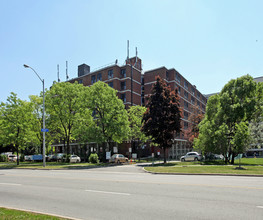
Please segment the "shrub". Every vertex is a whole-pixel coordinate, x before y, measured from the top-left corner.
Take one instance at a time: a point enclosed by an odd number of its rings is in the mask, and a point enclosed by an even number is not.
[[[64,162],[69,163],[70,161],[70,159],[69,159],[71,155],[72,154],[66,154],[68,155],[63,155],[62,162]]]
[[[0,162],[7,162],[8,160],[7,155],[0,155]]]
[[[94,164],[99,163],[99,159],[97,154],[93,153],[95,154],[90,154],[89,158],[89,162]]]

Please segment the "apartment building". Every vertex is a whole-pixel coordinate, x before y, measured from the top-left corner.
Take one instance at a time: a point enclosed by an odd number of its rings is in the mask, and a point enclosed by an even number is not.
[[[192,150],[192,148],[185,136],[185,134],[189,127],[192,122],[190,119],[190,115],[205,114],[206,104],[207,100],[204,95],[200,93],[197,89],[195,85],[193,85],[186,79],[177,71],[173,68],[168,70],[166,67],[162,67],[147,71],[142,75],[144,84],[143,83],[144,91],[144,95],[145,103],[147,103],[147,99],[151,93],[151,89],[156,80],[155,80],[157,76],[160,76],[167,84],[173,90],[178,89],[178,94],[180,98],[180,104],[182,111],[182,131],[175,139],[173,147],[169,151],[168,156],[171,158],[180,159],[181,156],[188,152]]]
[[[200,93],[195,86],[186,79],[177,71],[173,68],[168,70],[165,66],[143,72],[142,69],[142,62],[140,58],[136,57],[133,57],[126,61],[124,65],[119,65],[117,61],[113,64],[100,68],[91,72],[90,67],[86,64],[78,65],[78,75],[79,76],[68,81],[72,83],[76,81],[86,86],[90,86],[98,81],[103,81],[113,88],[117,90],[118,97],[123,100],[126,108],[132,105],[146,105],[151,92],[152,87],[156,81],[156,77],[160,76],[167,84],[173,90],[177,89],[180,100],[180,105],[182,109],[182,132],[176,138],[173,146],[169,152],[169,157],[178,159],[183,155],[191,150],[192,150],[185,136],[185,132],[189,127],[191,122],[189,119],[191,114],[205,113],[205,109],[207,100],[204,95]],[[123,153],[126,154],[127,150]]]
[[[78,75],[79,76],[68,81],[73,83],[73,82],[77,81],[85,86],[89,86],[93,84],[98,81],[102,81],[106,83],[111,87],[118,91],[117,96],[122,99],[126,107],[133,105],[141,105],[141,61],[138,57],[137,62],[135,67],[135,61],[136,57],[130,59],[130,63],[126,61],[126,65],[119,65],[117,61],[114,64],[103,67],[91,72],[90,73],[90,68],[87,64],[83,64],[78,66]]]

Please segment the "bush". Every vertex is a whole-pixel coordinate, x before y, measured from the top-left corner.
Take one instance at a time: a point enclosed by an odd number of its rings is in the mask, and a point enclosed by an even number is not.
[[[69,159],[71,155],[72,154],[66,154],[68,155],[63,155],[62,162],[64,162],[69,163],[70,161],[70,159]]]
[[[89,162],[94,164],[99,163],[99,159],[97,154],[90,154],[89,158]]]
[[[0,162],[8,162],[8,160],[7,155],[2,155],[1,153],[0,158]]]

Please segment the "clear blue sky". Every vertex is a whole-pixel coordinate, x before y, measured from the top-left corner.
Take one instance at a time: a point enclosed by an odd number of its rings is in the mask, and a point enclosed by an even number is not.
[[[92,70],[109,63],[113,62],[117,59],[123,64],[127,54],[127,40],[130,40],[130,56],[135,56],[135,47],[138,47],[138,56],[142,59],[144,71],[162,66],[169,68],[174,68],[199,89],[201,93],[206,94],[220,91],[229,80],[249,73],[253,77],[263,76],[263,0],[187,0],[183,1],[171,0],[135,0],[131,1],[119,0],[26,0],[0,0],[0,97],[0,101],[5,101],[10,92],[16,92],[19,98],[27,100],[29,95],[39,94],[42,89],[42,84],[32,70],[23,68],[23,64],[29,65],[35,69],[41,77],[45,79],[47,89],[51,86],[53,81],[57,79],[57,64],[60,64],[60,79],[65,82],[65,62],[68,61],[68,68],[69,78],[77,77],[77,66],[83,63],[90,65]]]

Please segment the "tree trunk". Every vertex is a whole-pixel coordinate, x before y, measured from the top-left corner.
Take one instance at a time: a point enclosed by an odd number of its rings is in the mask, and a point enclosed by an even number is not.
[[[165,165],[167,161],[166,160],[166,147],[163,148],[164,156],[164,163]]]
[[[232,166],[234,164],[234,160],[235,156],[236,155],[232,154],[231,162]]]
[[[19,165],[19,157],[18,148],[17,151],[17,165]]]

